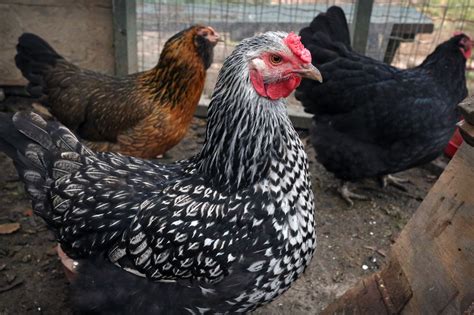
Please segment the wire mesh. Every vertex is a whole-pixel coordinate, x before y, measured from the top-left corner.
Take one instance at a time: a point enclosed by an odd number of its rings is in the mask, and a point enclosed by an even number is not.
[[[349,4],[351,6],[347,8],[350,16],[352,14],[353,0],[339,1],[335,0],[329,1],[291,1],[287,0],[273,1],[258,0],[250,1],[219,1],[147,0],[137,0],[137,6],[139,66],[143,69],[154,65],[167,38],[184,28],[196,23],[206,24],[215,28],[224,37],[225,43],[219,47],[215,57],[217,62],[223,60],[237,42],[246,37],[251,36],[258,32],[270,30],[280,30],[295,31],[309,23],[316,14],[325,10],[330,6],[336,4],[340,5]]]
[[[210,86],[223,60],[240,40],[256,33],[271,30],[298,31],[309,23],[318,13],[323,12],[332,5],[339,5],[344,9],[348,22],[352,23],[356,0],[229,0],[223,1],[207,0],[137,0],[138,55],[139,67],[142,70],[153,67],[159,58],[159,54],[166,40],[175,33],[195,23],[200,23],[213,26],[225,40],[215,48],[215,62],[209,73]],[[469,0],[375,0],[371,17],[366,54],[374,58],[384,61],[400,68],[406,68],[418,65],[440,43],[452,36],[455,31],[463,31],[474,36],[474,4]],[[468,64],[468,69],[472,70],[472,59]]]

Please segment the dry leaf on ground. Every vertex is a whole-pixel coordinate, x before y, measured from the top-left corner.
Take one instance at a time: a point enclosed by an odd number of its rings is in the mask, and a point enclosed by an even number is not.
[[[7,223],[5,224],[0,224],[0,235],[5,234],[10,234],[15,232],[20,229],[20,224],[18,223]]]

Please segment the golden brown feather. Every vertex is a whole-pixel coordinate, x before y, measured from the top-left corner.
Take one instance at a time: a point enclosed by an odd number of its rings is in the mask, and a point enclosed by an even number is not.
[[[212,61],[214,47],[218,39],[218,34],[210,27],[196,25],[178,33],[168,40],[163,49],[157,66],[150,70],[122,77],[115,77],[79,68],[58,55],[45,41],[33,34],[25,34],[21,36],[17,47],[18,53],[15,60],[22,73],[30,81],[27,89],[43,103],[58,120],[77,133],[94,151],[113,151],[145,158],[152,158],[164,153],[179,142],[186,133],[194,113],[204,86],[206,71]]]

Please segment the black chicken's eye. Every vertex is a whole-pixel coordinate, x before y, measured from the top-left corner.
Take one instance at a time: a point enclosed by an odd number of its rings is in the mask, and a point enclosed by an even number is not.
[[[273,65],[277,65],[281,63],[282,61],[282,57],[278,55],[271,55],[270,57],[270,61]]]
[[[202,35],[203,36],[205,37],[208,36],[208,32],[203,32]]]

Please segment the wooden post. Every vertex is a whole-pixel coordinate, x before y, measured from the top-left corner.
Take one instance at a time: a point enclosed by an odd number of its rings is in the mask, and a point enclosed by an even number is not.
[[[391,249],[387,265],[383,270],[364,279],[330,305],[320,314],[470,314],[474,314],[474,198],[473,190],[474,184],[474,147],[463,143],[443,173],[405,227]]]
[[[469,145],[474,146],[474,97],[471,96],[467,98],[461,103],[458,106],[464,119],[463,121],[458,124],[460,133],[464,139]]]
[[[354,16],[352,23],[352,39],[353,47],[358,53],[365,54],[368,38],[369,31],[370,21],[373,5],[374,0],[357,0],[355,5]]]
[[[137,50],[137,34],[136,11],[136,0],[113,0],[113,12],[114,34],[115,66],[115,75],[124,75],[137,72],[138,71]]]

